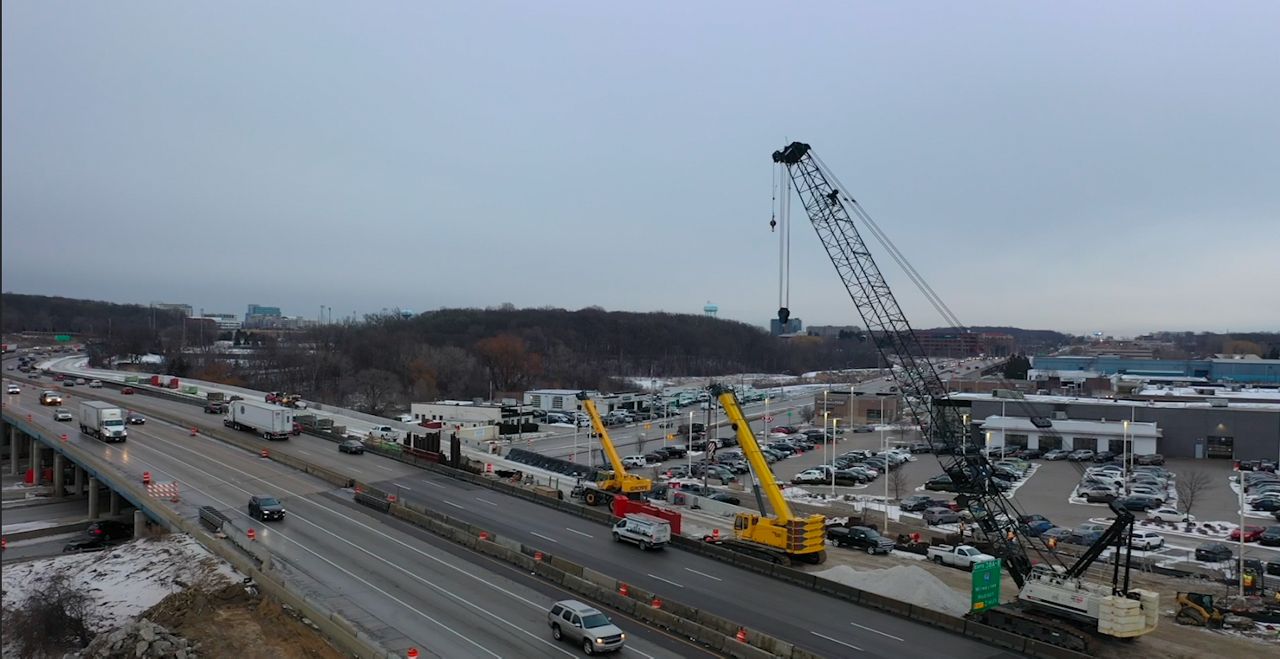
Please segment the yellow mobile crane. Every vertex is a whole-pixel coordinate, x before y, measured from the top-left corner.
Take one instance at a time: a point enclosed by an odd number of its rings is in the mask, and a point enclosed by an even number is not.
[[[724,540],[721,544],[738,551],[788,565],[792,560],[819,565],[825,561],[825,517],[821,515],[796,517],[782,494],[745,418],[732,388],[714,384],[710,388],[711,394],[717,398],[738,438],[741,450],[747,459],[760,489],[765,495],[774,514],[772,518],[752,513],[737,513],[734,523],[734,538]]]
[[[580,392],[576,395],[588,415],[595,433],[599,435],[602,446],[612,466],[612,471],[604,470],[597,472],[597,481],[592,485],[584,485],[574,489],[573,495],[581,498],[586,504],[594,506],[611,501],[614,494],[638,495],[652,490],[652,480],[627,472],[610,438],[594,403],[586,392]]]

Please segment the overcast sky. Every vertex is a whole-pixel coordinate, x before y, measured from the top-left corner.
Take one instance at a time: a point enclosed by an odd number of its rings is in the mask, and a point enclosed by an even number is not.
[[[3,3],[3,290],[127,302],[184,302],[207,311],[243,313],[248,303],[281,306],[286,314],[314,317],[327,305],[336,317],[394,307],[415,309],[502,304],[699,313],[709,300],[727,317],[765,325],[778,307],[778,242],[770,232],[772,152],[790,140],[808,141],[964,323],[1127,335],[1152,330],[1280,330],[1280,2],[979,3],[577,2],[65,2],[9,0]],[[807,324],[862,324],[796,202],[790,309]],[[875,253],[913,326],[945,324],[887,257]]]

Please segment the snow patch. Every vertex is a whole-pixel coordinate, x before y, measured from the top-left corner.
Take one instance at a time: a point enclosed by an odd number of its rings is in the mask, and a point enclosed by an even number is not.
[[[37,520],[3,525],[0,529],[3,534],[11,534],[26,531],[42,529],[55,527],[60,525],[60,522],[49,520]]]
[[[965,615],[970,609],[969,597],[949,587],[933,574],[917,566],[903,565],[881,570],[859,571],[847,566],[839,566],[813,573],[817,576],[886,597],[958,617]]]

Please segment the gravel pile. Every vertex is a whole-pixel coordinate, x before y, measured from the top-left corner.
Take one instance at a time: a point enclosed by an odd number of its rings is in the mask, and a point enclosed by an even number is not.
[[[196,659],[196,647],[186,639],[171,633],[165,628],[144,618],[96,636],[86,649],[77,654],[68,656],[90,659]]]
[[[882,596],[955,616],[962,616],[969,612],[970,602],[967,596],[952,589],[931,573],[917,566],[898,566],[881,570],[859,571],[847,566],[838,566],[813,574],[827,579]]]

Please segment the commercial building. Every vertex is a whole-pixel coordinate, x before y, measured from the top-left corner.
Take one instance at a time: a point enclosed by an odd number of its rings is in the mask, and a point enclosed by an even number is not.
[[[512,433],[516,432],[515,425],[532,422],[530,411],[522,405],[466,401],[445,400],[428,403],[410,403],[410,413],[418,424],[436,422],[452,427],[456,430],[471,429],[490,429],[469,431],[466,437],[490,439],[498,437],[502,426],[510,426]]]
[[[781,323],[777,317],[770,320],[770,334],[773,336],[780,336],[801,333],[803,324],[800,318],[789,318],[785,324]]]
[[[838,427],[845,427],[894,422],[899,416],[900,398],[899,394],[886,392],[880,393],[843,390],[832,390],[815,394],[814,402],[814,423],[821,424],[823,419],[823,413],[827,411],[827,419],[839,419]],[[778,419],[776,424],[784,423],[788,419]]]
[[[1128,375],[1173,378],[1199,378],[1212,382],[1250,384],[1280,384],[1280,359],[1264,359],[1253,356],[1217,356],[1211,359],[1170,360],[1166,359],[1133,359],[1115,356],[1034,356],[1031,365],[1039,375],[1045,376],[1066,372],[1084,372],[1103,375]]]
[[[525,391],[522,404],[530,408],[550,412],[571,412],[583,409],[576,395],[583,390],[577,389],[541,389]],[[602,415],[615,410],[623,410],[634,411],[648,408],[653,399],[653,394],[641,391],[629,391],[605,394],[588,389],[587,393],[595,403],[597,409]]]
[[[235,314],[225,313],[204,313],[203,310],[201,316],[195,318],[209,320],[214,322],[219,330],[228,331],[233,331],[241,328],[242,324],[239,316]]]
[[[1013,354],[1016,348],[1015,338],[1009,334],[981,333],[958,330],[922,330],[915,333],[920,344],[926,355],[939,357],[958,358],[972,357],[984,354],[988,356],[1008,356]]]
[[[1126,400],[1030,395],[1020,398],[1006,398],[999,394],[961,394],[950,395],[951,404],[959,406],[970,416],[972,436],[984,442],[988,431],[1008,444],[1039,448],[1092,448],[1096,450],[1114,450],[1117,439],[1138,437],[1141,443],[1133,445],[1135,452],[1159,453],[1169,457],[1244,459],[1277,459],[1280,455],[1280,403],[1236,402],[1223,398],[1169,402],[1153,400]]]

